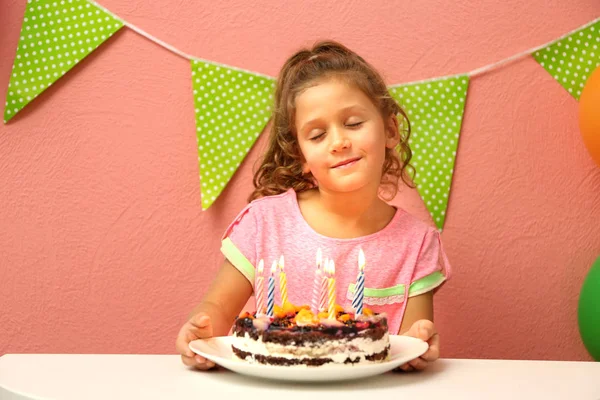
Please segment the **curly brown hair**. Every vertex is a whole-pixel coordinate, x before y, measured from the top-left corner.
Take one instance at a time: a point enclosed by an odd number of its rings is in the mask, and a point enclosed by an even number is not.
[[[280,194],[292,187],[297,193],[316,187],[312,174],[303,173],[302,165],[304,160],[297,139],[295,125],[295,99],[304,90],[313,85],[319,80],[335,77],[353,85],[365,93],[379,110],[384,119],[392,115],[399,116],[400,141],[397,149],[386,149],[380,188],[383,199],[391,200],[399,190],[398,184],[400,177],[407,186],[414,187],[412,180],[416,171],[410,163],[412,152],[409,146],[410,123],[405,112],[390,95],[382,77],[374,68],[361,57],[343,45],[333,41],[323,41],[317,43],[310,49],[299,50],[286,61],[279,74],[274,99],[274,108],[268,146],[253,180],[255,188],[248,201],[265,196]]]

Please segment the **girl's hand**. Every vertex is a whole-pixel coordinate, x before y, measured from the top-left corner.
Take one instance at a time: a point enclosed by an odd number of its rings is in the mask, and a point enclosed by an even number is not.
[[[176,346],[177,350],[181,355],[183,363],[188,366],[201,370],[207,370],[214,367],[215,365],[212,361],[208,360],[201,356],[194,353],[188,346],[191,341],[199,339],[209,338],[213,336],[213,329],[210,318],[207,314],[201,312],[190,318],[190,320],[185,323],[180,330],[176,340]]]
[[[426,341],[429,345],[429,349],[421,356],[399,367],[403,371],[423,370],[432,362],[439,358],[439,335],[432,321],[424,319],[415,322],[408,331],[405,332],[404,335],[414,337]]]

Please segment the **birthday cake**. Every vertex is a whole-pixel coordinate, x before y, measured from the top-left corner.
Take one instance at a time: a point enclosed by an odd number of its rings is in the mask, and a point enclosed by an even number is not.
[[[244,312],[236,319],[233,329],[233,335],[237,338],[232,346],[234,355],[248,362],[284,366],[319,366],[327,364],[349,364],[382,362],[388,359],[390,346],[389,341],[387,319],[384,313],[376,314],[367,308],[358,316],[347,312],[339,305],[335,305],[335,319],[325,312],[314,315],[309,306],[298,307],[286,302],[283,308],[275,306],[273,317]]]

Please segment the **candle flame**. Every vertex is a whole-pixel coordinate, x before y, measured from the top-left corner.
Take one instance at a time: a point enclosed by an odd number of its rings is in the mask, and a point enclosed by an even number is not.
[[[276,272],[277,266],[277,261],[275,260],[272,265],[271,270],[271,275],[272,275]]]
[[[335,274],[335,265],[333,259],[330,259],[329,262],[329,273],[331,278],[333,278]]]
[[[261,275],[263,274],[264,267],[264,263],[263,259],[260,259],[258,266],[258,274]]]
[[[359,251],[359,270],[362,271],[364,270],[366,261],[365,258],[364,251],[363,253],[362,247]]]
[[[279,259],[279,267],[282,273],[284,270],[284,257],[282,254]]]

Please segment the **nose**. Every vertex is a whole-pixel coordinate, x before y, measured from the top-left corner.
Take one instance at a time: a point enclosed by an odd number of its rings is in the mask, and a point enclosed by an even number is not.
[[[333,153],[342,151],[351,147],[351,142],[342,129],[337,128],[330,130],[330,139],[331,137],[330,151]]]

